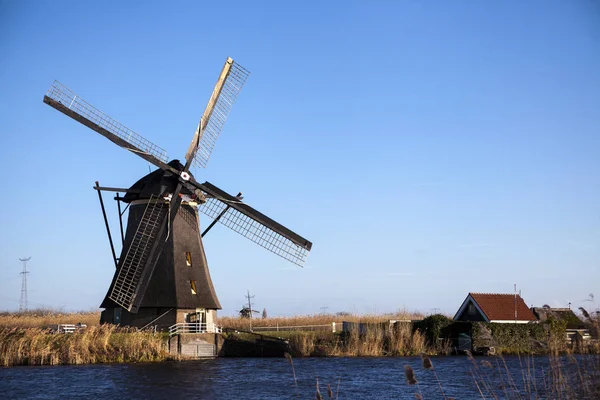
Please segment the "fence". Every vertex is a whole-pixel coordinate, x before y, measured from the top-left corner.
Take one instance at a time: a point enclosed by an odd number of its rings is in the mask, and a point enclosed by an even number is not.
[[[390,320],[386,322],[379,322],[375,323],[371,322],[353,322],[343,321],[342,326],[342,331],[348,333],[352,332],[356,332],[362,335],[366,334],[368,330],[375,329],[386,330],[390,330],[398,327],[404,324],[410,325],[416,321],[410,320]]]
[[[67,334],[75,333],[77,330],[86,328],[88,326],[85,324],[58,324],[57,326],[56,333]]]
[[[254,332],[269,332],[292,331],[330,331],[334,333],[336,332],[336,326],[340,326],[340,323],[333,322],[328,324],[314,325],[288,326],[280,326],[278,323],[276,326],[266,327],[261,326],[259,327],[253,327],[251,330]]]

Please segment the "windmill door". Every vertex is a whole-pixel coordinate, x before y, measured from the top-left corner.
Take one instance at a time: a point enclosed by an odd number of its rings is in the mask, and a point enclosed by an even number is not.
[[[198,332],[203,332],[207,330],[206,319],[206,311],[204,310],[200,310],[193,313],[191,313],[186,316],[187,320],[186,322],[193,324],[197,324],[196,328],[194,329]]]
[[[202,311],[198,311],[194,313],[187,314],[187,321],[185,322],[192,323],[200,323],[205,324],[206,322],[206,313],[203,309]]]

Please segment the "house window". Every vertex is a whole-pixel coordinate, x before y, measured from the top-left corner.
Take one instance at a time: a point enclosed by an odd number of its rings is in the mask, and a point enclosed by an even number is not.
[[[186,263],[188,267],[191,267],[192,265],[191,252],[186,252]]]
[[[196,283],[195,280],[191,280],[190,282],[191,286],[191,290],[192,294],[196,295],[197,293]]]
[[[473,303],[469,303],[467,313],[471,316],[476,315],[476,309]]]

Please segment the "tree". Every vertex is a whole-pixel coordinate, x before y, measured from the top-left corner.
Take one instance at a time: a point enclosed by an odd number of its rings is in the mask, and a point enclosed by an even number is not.
[[[262,314],[262,318],[265,319],[267,319],[267,312],[266,308],[263,308]]]

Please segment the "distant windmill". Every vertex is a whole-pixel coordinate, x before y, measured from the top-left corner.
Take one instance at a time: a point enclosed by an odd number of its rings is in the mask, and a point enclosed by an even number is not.
[[[158,167],[127,189],[101,187],[96,183],[96,190],[125,192],[124,198],[117,195],[117,200],[128,204],[129,214],[126,232],[123,236],[123,247],[120,257],[116,258],[109,229],[109,234],[116,270],[108,292],[102,304],[101,321],[141,327],[151,324],[164,328],[177,322],[213,322],[220,305],[211,280],[201,238],[217,221],[276,254],[298,265],[303,263],[312,247],[312,243],[242,202],[242,195],[232,196],[208,182],[198,183],[189,171],[191,166],[205,167],[230,110],[249,74],[243,67],[228,57],[185,156],[185,165],[176,160],[169,161],[164,150],[95,108],[56,80],[44,97],[44,102]],[[201,235],[199,227],[198,210],[214,220]]]

